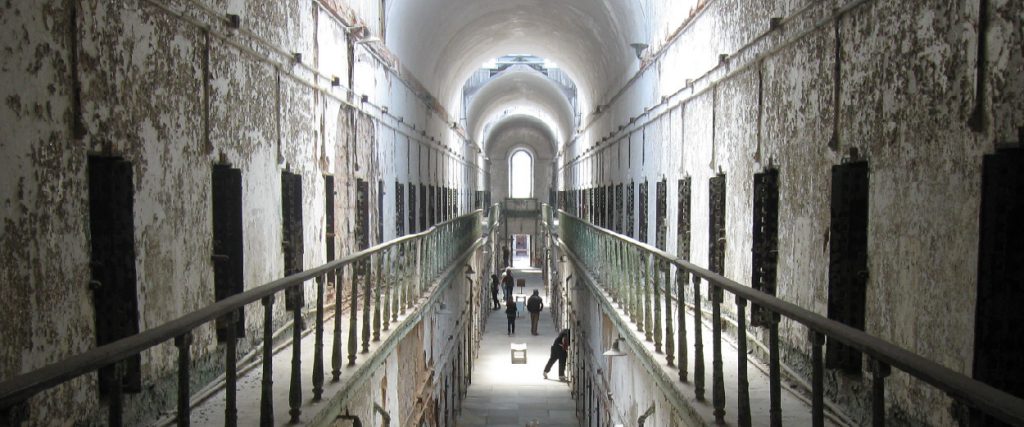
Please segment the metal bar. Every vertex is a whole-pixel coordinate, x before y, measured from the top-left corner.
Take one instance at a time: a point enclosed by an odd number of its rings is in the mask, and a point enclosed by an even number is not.
[[[809,331],[812,349],[812,427],[824,427],[824,373],[822,348],[825,343],[825,336],[817,332]]]
[[[261,401],[260,422],[260,427],[272,427],[274,422],[272,365],[273,351],[273,309],[274,295],[263,297],[262,302],[264,309],[264,322],[263,344]]]
[[[736,297],[737,313],[738,322],[737,329],[737,377],[738,387],[737,394],[737,418],[739,426],[746,427],[751,425],[751,419],[749,393],[749,386],[747,370],[748,365],[747,352],[746,309],[747,301],[740,297]]]
[[[642,324],[645,340],[651,343],[653,336],[653,327],[652,314],[653,310],[651,266],[653,259],[651,256],[642,253],[640,254],[642,265],[641,269],[643,277],[642,282]]]
[[[662,272],[664,273],[665,295],[665,350],[667,365],[674,366],[675,349],[674,330],[672,310],[672,302],[671,269],[667,264],[662,264]]]
[[[662,353],[662,315],[661,286],[661,277],[660,260],[655,259],[652,255],[651,260],[651,278],[650,282],[653,288],[652,296],[653,314],[653,330],[654,344],[656,353]]]
[[[176,419],[178,427],[186,427],[190,425],[190,352],[190,347],[192,339],[191,333],[187,333],[175,338],[175,345],[178,351],[178,377],[177,400],[177,415]]]
[[[324,298],[326,275],[317,278],[316,283],[317,289],[317,293],[314,346],[314,354],[312,378],[313,392],[313,401],[318,401],[322,398],[324,379],[323,341],[324,337]]]
[[[723,299],[723,293],[721,289],[709,283],[709,290],[711,294],[712,310],[712,349],[713,353],[712,358],[713,381],[712,388],[712,398],[716,422],[720,424],[724,423],[725,405],[724,377],[722,355],[721,306]]]
[[[334,329],[332,347],[332,382],[340,381],[342,358],[342,353],[341,349],[342,341],[342,295],[344,272],[344,266],[335,271],[334,276],[335,303],[334,306]]]
[[[293,311],[293,324],[292,328],[293,334],[291,372],[289,394],[289,404],[290,408],[289,412],[291,424],[300,422],[302,397],[301,382],[301,343],[302,323],[303,325],[301,303]]]
[[[363,299],[362,322],[362,336],[361,353],[368,353],[371,334],[371,303],[373,290],[372,265],[372,257],[363,261]]]
[[[770,425],[773,427],[782,427],[781,406],[781,370],[779,358],[779,333],[778,328],[780,319],[778,314],[774,312],[769,312],[769,377],[770,411]]]
[[[227,315],[225,323],[226,327],[225,364],[225,426],[230,427],[237,426],[237,326],[239,319],[237,311],[233,311]]]
[[[689,273],[678,267],[676,279],[677,283],[677,304],[678,344],[678,355],[679,381],[687,383],[688,371],[687,336],[685,314],[685,288],[689,281]],[[699,329],[699,324],[694,326]]]
[[[358,346],[358,336],[359,332],[358,325],[358,320],[359,288],[360,275],[356,273],[361,270],[356,265],[352,265],[352,275],[350,305],[349,318],[348,364],[350,366],[355,365],[357,356]]]
[[[886,423],[885,418],[885,378],[890,375],[890,367],[884,363],[873,359],[871,360],[872,380],[872,427],[884,427]]]
[[[695,341],[694,346],[694,376],[695,398],[699,401],[703,401],[705,397],[704,394],[705,379],[704,372],[704,358],[702,337],[701,314],[700,306],[701,302],[700,294],[701,280],[700,276],[695,276],[693,281],[694,283],[694,337]]]
[[[382,259],[385,252],[381,252],[370,259],[374,259],[374,269],[372,293],[373,297],[373,314],[372,337],[373,342],[379,342],[382,325],[382,318],[387,316],[382,314],[382,298],[381,294],[385,292],[386,283],[382,273]]]
[[[124,361],[116,361],[113,366],[112,373],[109,377],[107,386],[108,398],[108,425],[111,427],[119,427],[123,425],[122,413],[123,411],[123,390],[122,386],[124,370]]]

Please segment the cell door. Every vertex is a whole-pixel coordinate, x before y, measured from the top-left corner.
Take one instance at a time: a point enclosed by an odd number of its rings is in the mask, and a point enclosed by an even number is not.
[[[301,175],[284,171],[281,178],[282,204],[282,240],[285,274],[286,276],[298,273],[303,270],[304,240],[303,235],[302,188]],[[304,299],[302,286],[298,286],[286,293],[286,310],[292,310],[302,308]]]
[[[91,270],[97,346],[106,345],[139,332],[138,296],[134,246],[134,195],[132,164],[120,158],[91,156],[88,160],[90,229],[91,237]],[[141,392],[140,355],[134,355],[125,360],[121,384],[124,391],[134,393]],[[110,366],[99,370],[99,382],[101,395],[106,395],[116,378],[114,368]]]
[[[242,191],[241,171],[226,165],[214,165],[212,171],[213,254],[215,299],[219,301],[244,291],[243,276],[243,268]],[[235,328],[237,337],[244,337],[244,311],[240,308],[237,312]],[[218,319],[217,332],[218,341],[224,341],[227,336],[226,326]]]
[[[1003,150],[984,158],[983,167],[975,331],[973,377],[992,386],[1019,397],[1024,397],[1024,366],[1019,362],[1024,356],[1024,340],[1020,339],[1021,326],[1024,320],[1024,275],[1024,206],[1024,149]],[[1001,426],[1006,424],[974,411],[971,426]]]

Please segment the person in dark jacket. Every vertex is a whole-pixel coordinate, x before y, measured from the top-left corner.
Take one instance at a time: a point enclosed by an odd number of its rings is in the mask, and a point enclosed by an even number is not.
[[[547,379],[547,375],[555,361],[558,361],[559,380],[565,381],[565,362],[567,357],[570,340],[570,333],[569,329],[564,329],[555,339],[551,347],[549,359],[544,369],[543,374],[544,378]]]
[[[515,323],[518,313],[518,309],[515,303],[510,297],[506,301],[506,307],[505,312],[507,317],[508,323],[508,328],[507,326],[509,336],[513,335],[515,331]]]
[[[495,311],[500,308],[500,304],[497,294],[498,296],[500,282],[499,277],[495,274],[491,274],[491,285],[492,303],[492,307]]]
[[[526,306],[527,310],[530,314],[531,320],[531,331],[532,335],[538,335],[538,326],[540,314],[544,306],[542,298],[539,295],[539,290],[534,290],[532,295],[529,298]]]

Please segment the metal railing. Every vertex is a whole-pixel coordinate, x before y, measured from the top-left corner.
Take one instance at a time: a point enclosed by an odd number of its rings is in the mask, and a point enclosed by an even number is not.
[[[558,211],[561,244],[573,262],[589,270],[592,277],[600,277],[600,286],[659,353],[663,354],[669,366],[677,366],[679,380],[686,383],[688,358],[685,301],[685,288],[692,286],[694,358],[693,384],[697,400],[704,400],[705,386],[704,342],[701,329],[701,281],[707,282],[712,313],[712,404],[716,421],[724,421],[726,399],[723,376],[721,307],[724,290],[734,295],[737,308],[737,418],[740,426],[751,425],[747,370],[747,324],[745,307],[750,301],[768,312],[770,421],[772,426],[781,426],[781,374],[778,326],[782,316],[807,327],[812,351],[811,408],[813,426],[824,426],[824,371],[822,349],[826,337],[852,347],[869,357],[872,378],[871,401],[873,425],[885,425],[885,380],[893,367],[948,394],[951,398],[1013,425],[1024,425],[1024,400],[999,390],[897,346],[889,342],[731,280],[659,249],[598,227],[562,211]],[[674,268],[676,284],[670,282]]]
[[[333,343],[330,353],[330,373],[333,381],[339,381],[345,359],[342,354],[344,314],[348,314],[347,365],[355,365],[359,354],[368,353],[371,341],[380,341],[381,331],[388,331],[392,323],[416,305],[437,278],[454,262],[467,256],[482,238],[480,229],[484,211],[479,210],[439,224],[423,232],[403,237],[237,294],[162,325],[0,382],[0,424],[20,425],[27,418],[28,402],[34,395],[83,375],[112,366],[115,373],[108,385],[108,424],[115,427],[122,424],[122,395],[120,375],[123,371],[123,361],[148,349],[172,340],[177,348],[177,425],[190,425],[190,348],[192,331],[209,322],[219,322],[227,332],[225,351],[225,425],[237,425],[236,387],[237,371],[236,329],[233,323],[238,312],[246,305],[260,302],[263,307],[262,381],[261,388],[260,426],[274,425],[273,384],[273,308],[275,296],[284,291],[289,301],[299,301],[300,307],[293,309],[292,361],[289,388],[289,413],[291,422],[298,422],[301,413],[303,380],[301,367],[302,313],[303,289],[308,280],[316,283],[315,339],[312,379],[313,401],[321,400],[326,373],[324,350],[325,315],[324,310],[325,285],[335,283],[333,329]],[[351,292],[347,313],[343,313],[342,284],[350,276]]]

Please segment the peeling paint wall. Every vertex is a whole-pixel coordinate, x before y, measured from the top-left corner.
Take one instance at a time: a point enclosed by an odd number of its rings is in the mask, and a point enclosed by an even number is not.
[[[720,170],[727,175],[725,276],[749,284],[751,273],[753,175],[773,165],[780,170],[778,298],[826,315],[828,290],[831,167],[857,155],[870,163],[870,188],[866,331],[969,376],[972,367],[982,157],[997,146],[1016,145],[1024,122],[1024,40],[1021,29],[1024,10],[1019,2],[990,1],[983,91],[978,93],[979,2],[906,1],[902,2],[867,1],[836,17],[834,11],[854,1],[788,2],[714,0],[691,15],[673,13],[649,18],[658,32],[643,60],[651,64],[620,92],[609,87],[607,112],[590,119],[582,135],[558,158],[563,189],[585,188],[623,182],[668,179],[668,248],[675,248],[676,179],[693,178],[691,260],[708,265],[708,179]],[[886,387],[894,419],[933,424],[953,424],[956,410],[944,394],[895,370]],[[828,373],[831,398],[849,402],[847,410],[859,416],[867,412],[865,392],[870,375],[856,377]],[[807,329],[785,320],[782,327],[786,363],[809,375]],[[979,101],[985,126],[972,128],[970,121]],[[768,17],[783,17],[781,27],[771,31]],[[678,28],[678,40],[661,40],[671,36],[667,28]],[[654,191],[650,191],[649,217],[654,218]],[[727,297],[725,311],[735,313],[735,304]],[[613,164],[601,173],[596,164]],[[757,329],[755,339],[768,339]]]
[[[132,163],[140,329],[147,330],[213,303],[211,166],[225,163],[241,169],[245,289],[251,289],[283,276],[280,172],[287,170],[302,176],[304,267],[325,263],[324,174],[335,175],[339,255],[354,252],[354,182],[357,177],[373,182],[371,231],[383,219],[386,241],[395,237],[394,181],[443,184],[470,193],[477,183],[463,178],[478,156],[467,156],[465,141],[415,95],[415,90],[363,47],[355,47],[354,66],[347,53],[351,43],[336,12],[337,2],[230,0],[84,0],[49,0],[0,4],[0,45],[4,58],[0,73],[0,123],[4,129],[0,141],[0,297],[8,304],[0,323],[0,378],[9,378],[95,347],[94,316],[90,280],[89,202],[86,163],[89,154],[120,156]],[[173,382],[177,352],[170,342],[142,352],[143,394],[128,397],[126,421],[136,423],[173,404]],[[98,400],[95,374],[88,374],[32,400],[32,422],[45,425],[104,416]],[[212,324],[194,330],[195,378],[208,379],[222,361]],[[247,334],[238,346],[244,353],[261,344],[260,304],[246,307]],[[365,22],[376,22],[378,2],[362,0],[351,5]],[[383,218],[376,205],[377,180],[385,181]],[[282,299],[277,299],[275,327],[287,324]],[[241,28],[229,28],[223,16],[238,14]],[[416,162],[430,151],[435,162]],[[314,298],[313,283],[308,283],[306,298]],[[330,84],[335,75],[342,86]],[[370,94],[364,103],[357,94]]]

